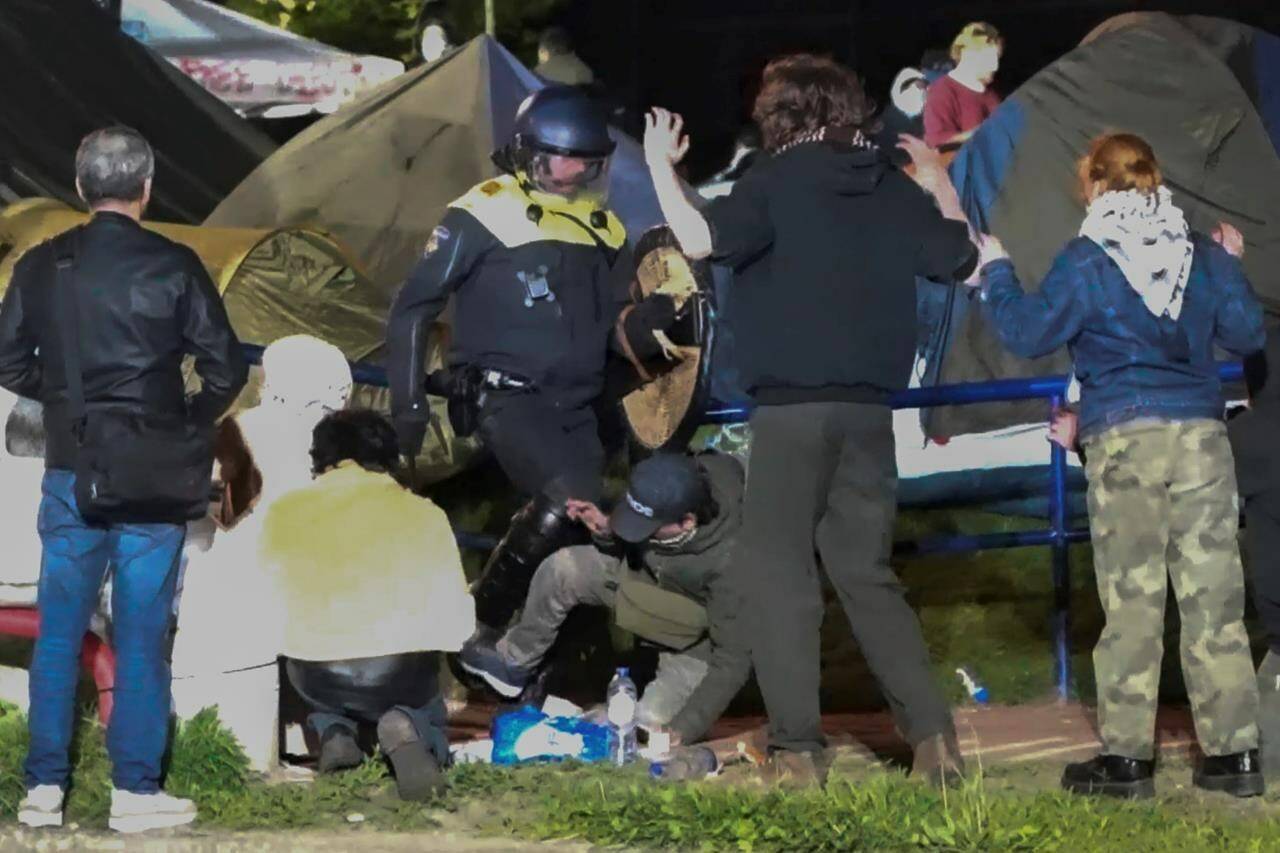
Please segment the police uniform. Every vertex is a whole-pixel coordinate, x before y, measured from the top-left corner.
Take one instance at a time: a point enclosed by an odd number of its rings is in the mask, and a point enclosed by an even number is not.
[[[478,368],[481,385],[479,420],[480,436],[514,484],[526,494],[552,493],[595,502],[600,497],[603,455],[592,405],[603,389],[606,360],[616,322],[627,301],[634,270],[623,226],[614,214],[585,203],[535,203],[518,178],[509,175],[486,181],[455,201],[427,240],[423,254],[394,303],[388,326],[388,364],[395,411],[426,414],[424,375],[425,333],[452,295],[456,300],[452,345],[447,360],[451,369]]]
[[[424,372],[427,330],[452,296],[456,307],[447,385],[452,420],[474,421],[481,438],[514,484],[533,499],[513,519],[506,535],[491,555],[474,591],[479,627],[474,642],[494,637],[523,603],[536,567],[553,552],[582,538],[584,529],[566,517],[566,498],[595,501],[601,496],[604,455],[592,406],[603,391],[610,346],[636,364],[662,350],[653,331],[668,329],[675,318],[672,298],[651,296],[638,304],[628,304],[634,267],[621,221],[604,207],[608,160],[615,147],[604,116],[588,95],[572,87],[547,87],[531,95],[517,110],[511,141],[493,157],[506,175],[483,183],[454,202],[426,241],[423,256],[396,299],[388,321],[388,360],[393,416],[404,453],[413,454],[420,445],[428,417]]]

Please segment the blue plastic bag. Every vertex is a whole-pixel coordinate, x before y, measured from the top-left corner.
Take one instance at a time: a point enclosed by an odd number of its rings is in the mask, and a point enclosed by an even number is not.
[[[549,716],[531,706],[526,705],[515,711],[498,716],[492,724],[493,764],[508,765],[537,761],[557,761],[569,759],[591,762],[607,760],[609,756],[612,734],[608,727],[587,722],[578,718]]]

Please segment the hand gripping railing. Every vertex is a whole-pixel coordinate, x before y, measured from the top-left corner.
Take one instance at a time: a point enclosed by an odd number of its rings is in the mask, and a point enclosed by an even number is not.
[[[1048,545],[1051,549],[1054,601],[1052,628],[1055,685],[1060,700],[1069,698],[1071,678],[1070,641],[1070,576],[1069,545],[1089,540],[1089,529],[1067,527],[1067,473],[1066,450],[1051,443],[1047,528],[1023,531],[931,537],[917,541],[895,543],[895,554],[914,556]],[[1051,414],[1064,404],[1069,377],[1055,376],[956,384],[904,390],[892,396],[891,405],[897,410],[1040,399],[1048,400]],[[713,406],[703,415],[705,424],[727,424],[747,422],[751,413],[748,406]],[[386,387],[386,373],[380,366],[352,362],[353,379],[359,383]],[[460,532],[455,535],[461,548],[490,551],[497,542],[493,537]],[[1219,364],[1219,377],[1225,382],[1239,381],[1244,376],[1241,363]],[[262,347],[245,345],[246,356],[252,363],[260,363]]]

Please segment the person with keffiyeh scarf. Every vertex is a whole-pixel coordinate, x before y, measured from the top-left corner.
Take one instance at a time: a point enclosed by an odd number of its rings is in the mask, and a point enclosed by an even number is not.
[[[987,317],[1007,348],[1030,359],[1068,346],[1081,389],[1079,432],[1086,459],[1094,565],[1107,624],[1094,652],[1102,753],[1090,761],[1067,766],[1062,786],[1076,793],[1142,797],[1153,795],[1154,739],[1167,586],[1171,579],[1180,610],[1182,664],[1204,760],[1192,775],[1195,786],[1242,796],[1261,795],[1264,785],[1258,761],[1257,691],[1243,618],[1244,586],[1237,540],[1239,504],[1233,458],[1223,417],[1224,402],[1214,357],[1215,346],[1242,357],[1264,346],[1263,312],[1238,259],[1212,238],[1190,230],[1162,177],[1153,150],[1139,137],[1119,133],[1096,139],[1081,164],[1080,180],[1089,207],[1078,237],[1065,246],[1036,292],[1025,293],[1003,248],[993,236],[983,239],[980,280]]]

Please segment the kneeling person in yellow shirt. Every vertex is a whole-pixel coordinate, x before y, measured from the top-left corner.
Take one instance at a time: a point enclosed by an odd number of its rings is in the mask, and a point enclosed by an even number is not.
[[[282,648],[289,680],[309,707],[308,725],[320,740],[320,771],[327,772],[357,765],[364,759],[357,737],[361,725],[376,726],[377,741],[390,760],[402,799],[424,799],[444,786],[442,767],[447,763],[446,714],[438,683],[440,652],[457,651],[474,630],[474,603],[467,590],[458,549],[445,513],[429,500],[414,495],[394,478],[399,465],[397,440],[390,423],[373,411],[339,411],[328,416],[314,429],[312,451],[315,482],[279,498],[267,512],[261,544],[263,561],[272,569],[288,606]]]

